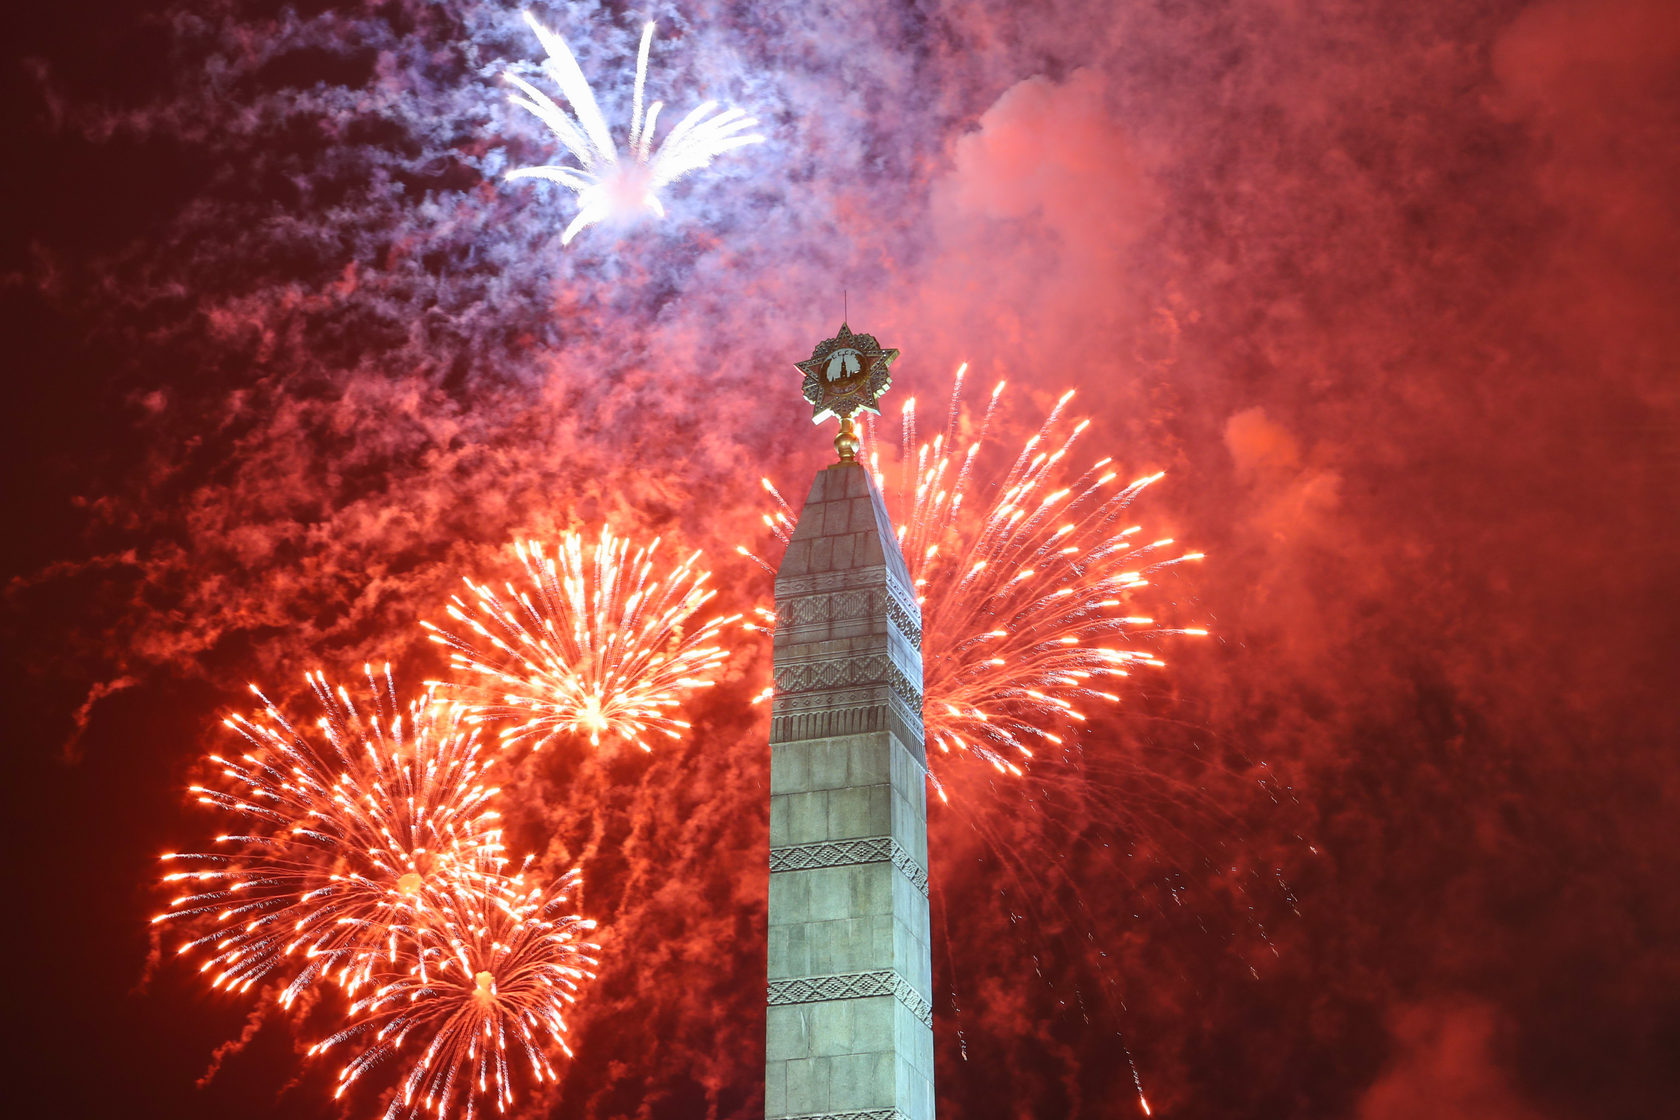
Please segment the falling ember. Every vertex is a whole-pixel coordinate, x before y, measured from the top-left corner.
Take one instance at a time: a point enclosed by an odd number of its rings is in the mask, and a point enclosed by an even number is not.
[[[567,1055],[565,1010],[574,1002],[581,982],[594,976],[598,946],[582,939],[596,923],[562,912],[577,889],[579,874],[574,870],[549,887],[528,887],[523,875],[502,875],[497,858],[482,858],[470,865],[456,865],[429,895],[431,919],[419,934],[416,953],[386,966],[375,977],[376,988],[351,1006],[348,1026],[310,1048],[311,1057],[352,1041],[365,1044],[339,1071],[338,1097],[378,1064],[394,1059],[404,1064],[400,1082],[385,1114],[387,1120],[430,1112],[440,1117],[459,1115],[471,1120],[485,1095],[503,1112],[512,1101],[517,1068],[527,1065],[536,1083],[559,1080],[550,1055],[557,1049]]]
[[[452,631],[424,622],[433,640],[452,647],[451,663],[465,678],[463,695],[473,708],[472,718],[516,721],[500,734],[509,743],[533,742],[540,747],[561,733],[587,735],[593,745],[612,737],[652,750],[642,737],[656,733],[675,741],[689,725],[674,714],[685,693],[710,685],[728,654],[717,638],[740,616],[718,617],[688,629],[690,621],[715,594],[705,586],[710,573],[695,568],[698,552],[667,571],[656,571],[657,541],[632,551],[630,542],[605,527],[596,545],[587,548],[580,534],[564,533],[552,557],[535,541],[515,545],[529,582],[524,590],[505,583],[505,598],[487,586],[465,579],[470,596],[453,598],[447,612],[457,625]]]
[[[402,713],[387,668],[381,676],[367,670],[372,704],[364,711],[317,673],[307,678],[324,711],[316,734],[297,729],[252,686],[265,706],[260,718],[231,717],[227,722],[248,744],[236,757],[209,756],[222,773],[218,785],[193,787],[197,800],[236,817],[236,831],[217,838],[218,851],[167,855],[164,860],[192,868],[167,874],[163,881],[186,888],[154,922],[186,925],[194,934],[178,951],[208,950],[202,969],[216,988],[244,990],[276,971],[291,976],[279,999],[286,1005],[322,975],[354,990],[365,981],[375,960],[397,958],[426,919],[428,879],[456,861],[482,859],[498,847],[491,801],[497,791],[483,780],[489,760],[459,705],[440,702],[429,692]]]
[[[738,108],[715,112],[718,103],[706,100],[683,118],[656,146],[653,141],[655,123],[664,103],[656,101],[643,110],[648,60],[655,24],[649,21],[643,28],[634,83],[632,117],[625,150],[621,153],[577,61],[563,39],[545,28],[528,11],[524,17],[549,56],[542,65],[572,108],[571,114],[534,86],[510,72],[504,77],[520,91],[509,99],[541,120],[579,164],[518,168],[507,173],[507,179],[542,178],[571,189],[578,196],[579,210],[561,236],[566,245],[584,228],[607,219],[646,211],[664,217],[660,191],[727,151],[763,140],[761,136],[743,133],[758,123]]]
[[[1163,476],[1158,473],[1126,483],[1106,456],[1081,469],[1072,465],[1074,448],[1089,421],[1071,422],[1064,415],[1074,392],[1064,394],[1000,478],[989,480],[985,466],[990,427],[1005,385],[995,386],[977,422],[962,407],[965,366],[958,369],[943,431],[918,443],[914,398],[901,409],[900,463],[885,471],[876,452],[869,465],[886,495],[924,615],[924,719],[932,782],[945,798],[938,774],[943,759],[957,754],[981,758],[1001,773],[1019,776],[1039,749],[1063,747],[1094,704],[1120,703],[1123,680],[1133,673],[1164,667],[1154,647],[1166,635],[1206,635],[1205,629],[1172,628],[1137,609],[1155,575],[1203,555],[1175,550],[1169,538],[1140,543],[1141,527],[1121,520],[1141,492]],[[792,533],[793,510],[766,481],[780,509],[767,521],[784,544]]]

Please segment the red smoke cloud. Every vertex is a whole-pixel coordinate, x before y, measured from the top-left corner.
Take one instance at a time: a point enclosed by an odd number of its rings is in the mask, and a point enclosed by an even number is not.
[[[1393,1057],[1362,1099],[1358,1111],[1359,1120],[1397,1120],[1424,1115],[1446,1118],[1485,1118],[1489,1120],[1531,1120],[1539,1114],[1515,1097],[1491,1049],[1495,1036],[1495,1019],[1485,1006],[1412,1006],[1395,1012],[1392,1028]]]

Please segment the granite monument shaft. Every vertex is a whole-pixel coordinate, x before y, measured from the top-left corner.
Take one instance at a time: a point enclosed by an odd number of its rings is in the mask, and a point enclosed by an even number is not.
[[[775,689],[772,715],[766,1105],[769,1120],[933,1120],[934,1106],[925,760],[922,721],[921,623],[914,588],[878,489],[856,456],[852,413],[872,406],[890,382],[886,369],[897,354],[844,327],[800,366],[817,418],[840,417],[839,462],[817,473],[776,578]]]

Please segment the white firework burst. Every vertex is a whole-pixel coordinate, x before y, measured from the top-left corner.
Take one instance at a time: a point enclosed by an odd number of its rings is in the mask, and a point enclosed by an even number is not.
[[[520,168],[507,172],[507,179],[542,178],[567,187],[578,195],[579,210],[561,236],[566,245],[583,229],[613,216],[625,216],[645,210],[664,217],[660,191],[731,149],[763,141],[761,136],[747,132],[758,122],[737,107],[718,111],[718,103],[708,99],[689,113],[655,145],[653,129],[664,103],[657,101],[643,108],[649,54],[655,23],[645,23],[638,53],[631,122],[625,151],[620,151],[578,62],[563,39],[546,28],[527,11],[524,17],[548,54],[542,68],[557,83],[571,112],[511,71],[504,76],[519,90],[509,100],[541,119],[580,166],[562,164]]]

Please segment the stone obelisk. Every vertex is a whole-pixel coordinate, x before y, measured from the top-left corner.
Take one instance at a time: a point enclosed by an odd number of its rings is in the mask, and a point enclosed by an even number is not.
[[[840,418],[839,461],[817,474],[776,578],[775,687],[772,719],[766,1105],[769,1120],[934,1120],[930,948],[919,612],[908,572],[878,489],[856,457],[855,412],[873,407],[890,382],[889,366],[898,353],[844,326],[799,367],[817,420]]]

